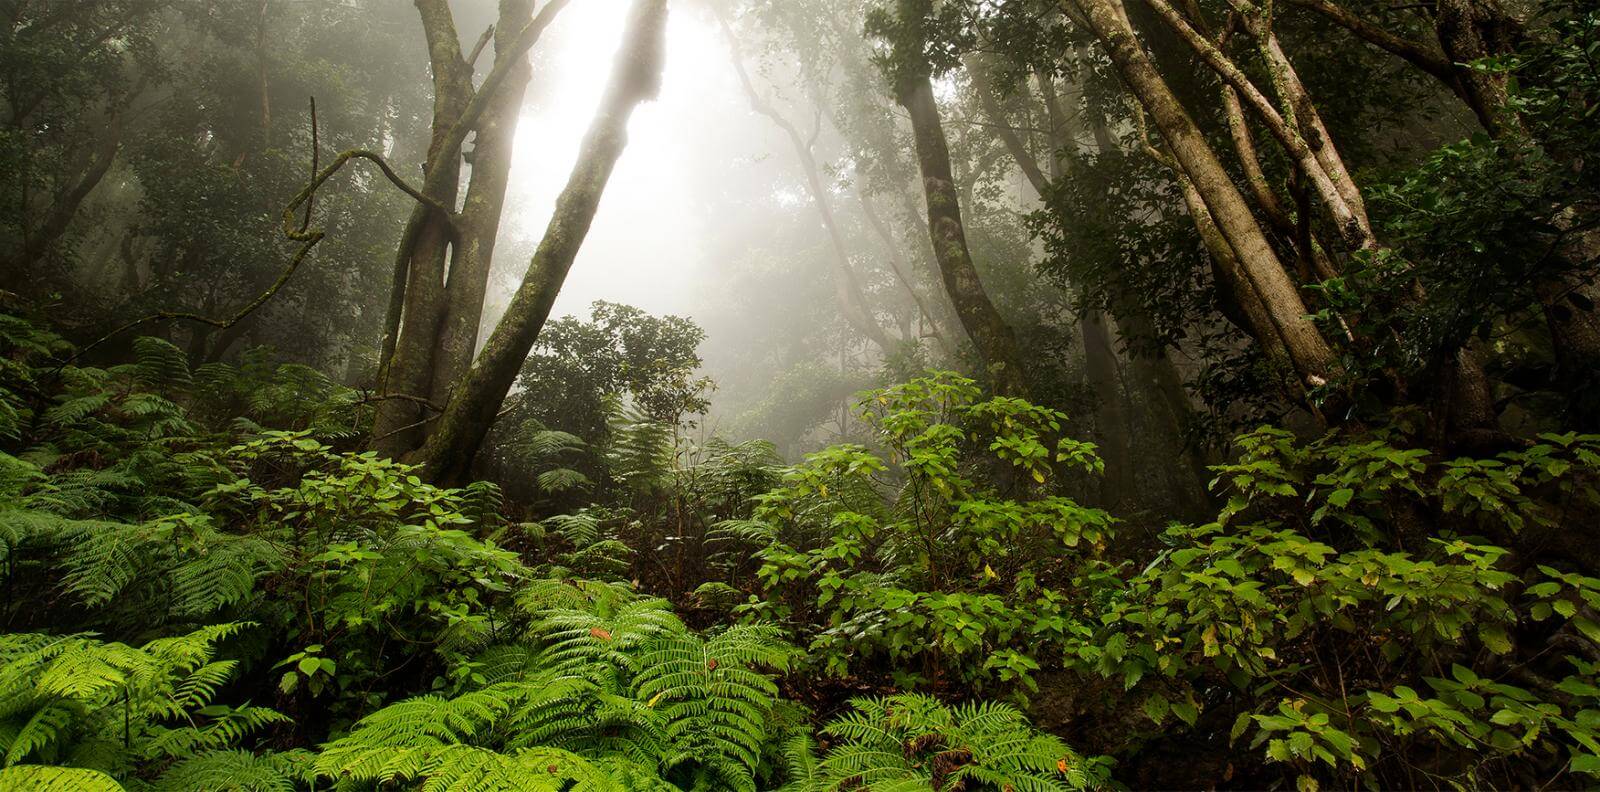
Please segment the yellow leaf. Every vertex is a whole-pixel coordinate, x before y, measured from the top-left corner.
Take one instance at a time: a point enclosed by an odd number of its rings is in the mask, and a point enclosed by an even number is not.
[[[653,708],[662,698],[665,694],[666,691],[661,691],[651,698],[646,704],[647,708]]]
[[[992,568],[989,564],[986,563],[984,569],[985,578],[994,579],[998,577],[997,573]]]
[[[1042,484],[1045,480],[1043,473],[1037,469],[1032,470],[1032,476],[1036,482]]]

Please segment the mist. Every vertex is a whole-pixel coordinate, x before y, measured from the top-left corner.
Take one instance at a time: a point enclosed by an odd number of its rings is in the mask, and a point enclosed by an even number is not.
[[[608,790],[1578,788],[1600,775],[1600,436],[1599,12],[1580,0],[1439,0],[1394,6],[1355,0],[456,0],[0,0],[0,790],[474,789]]]

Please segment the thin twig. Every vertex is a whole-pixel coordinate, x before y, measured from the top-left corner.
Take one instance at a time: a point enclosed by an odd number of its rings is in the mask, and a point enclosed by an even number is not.
[[[495,28],[495,24],[490,24],[480,36],[470,53],[465,60],[465,63],[469,69],[473,68],[477,60],[489,42],[492,38]]]

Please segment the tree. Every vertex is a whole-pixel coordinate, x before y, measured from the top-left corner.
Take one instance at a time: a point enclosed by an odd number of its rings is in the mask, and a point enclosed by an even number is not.
[[[637,0],[627,19],[623,42],[605,93],[579,153],[577,163],[558,201],[554,215],[505,314],[464,379],[455,386],[433,433],[413,458],[431,477],[443,481],[463,480],[527,355],[535,343],[595,215],[611,172],[627,144],[627,122],[636,105],[658,95],[665,52],[666,0]]]
[[[461,149],[469,132],[477,133],[465,203],[460,211],[447,216],[420,205],[413,212],[398,244],[380,371],[380,391],[401,397],[382,401],[373,427],[372,447],[387,456],[399,456],[419,447],[429,428],[428,421],[466,370],[475,350],[494,245],[504,204],[517,121],[531,72],[526,53],[569,0],[550,0],[534,17],[529,0],[502,0],[494,27],[495,63],[480,87],[473,89],[471,61],[462,53],[450,6],[443,0],[415,0],[428,42],[435,90],[432,137],[429,145],[424,193],[439,203],[454,207],[460,189]],[[471,55],[474,60],[492,32],[487,31]]]
[[[902,0],[895,14],[879,11],[869,17],[868,30],[890,41],[891,53],[882,63],[896,99],[910,115],[927,213],[930,238],[947,293],[966,332],[975,345],[995,393],[1022,396],[1028,392],[1022,362],[1013,331],[988,297],[968,247],[950,156],[932,86],[933,67],[925,50],[933,3],[928,0]]]

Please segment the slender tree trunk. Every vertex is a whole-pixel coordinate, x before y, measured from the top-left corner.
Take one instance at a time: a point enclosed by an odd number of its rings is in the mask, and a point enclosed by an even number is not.
[[[271,145],[272,118],[271,111],[271,98],[268,74],[268,63],[267,28],[270,17],[269,10],[271,0],[261,0],[258,12],[256,41],[257,75],[260,109],[259,121],[262,134],[263,149]]]
[[[925,73],[903,80],[896,87],[897,101],[909,111],[926,202],[930,238],[944,284],[961,323],[977,349],[995,394],[1009,396],[1027,396],[1028,390],[1015,336],[987,295],[968,249],[947,143],[929,77]]]
[[[1050,179],[1045,174],[1015,128],[1012,127],[987,72],[987,65],[977,56],[967,55],[963,62],[981,106],[989,121],[989,125],[1037,195],[1043,197],[1048,189]]]
[[[933,336],[947,356],[954,357],[955,351],[926,299],[916,287],[910,264],[906,259],[900,244],[867,195],[858,188],[857,195],[868,223],[884,243],[888,253],[890,266],[898,281],[912,298],[927,329],[927,334]]]
[[[1257,328],[1251,333],[1267,350],[1280,345],[1293,365],[1303,388],[1326,383],[1336,363],[1332,349],[1308,318],[1305,304],[1262,229],[1196,124],[1177,100],[1134,35],[1116,0],[1069,0],[1109,53],[1118,73],[1154,121],[1173,156],[1227,244],[1247,284],[1229,278],[1236,303],[1243,307],[1261,304],[1274,332],[1268,334]],[[1269,341],[1274,334],[1280,343]]]
[[[626,32],[608,87],[544,237],[534,255],[522,283],[477,360],[456,388],[434,431],[413,458],[432,480],[448,483],[463,481],[522,365],[534,345],[597,212],[607,182],[627,143],[627,122],[637,105],[658,95],[664,56],[667,0],[636,0],[627,22]]]
[[[518,32],[532,20],[531,0],[501,0],[499,18],[494,35],[497,67],[503,58],[516,58],[509,76],[492,98],[477,127],[469,187],[458,223],[460,238],[453,247],[448,279],[446,311],[433,353],[430,399],[438,405],[447,401],[450,390],[470,366],[476,347],[495,245],[503,213],[518,122],[531,71],[526,54],[510,52]]]
[[[1114,344],[1103,314],[1096,310],[1083,311],[1079,324],[1085,352],[1085,369],[1088,383],[1097,397],[1096,426],[1106,473],[1102,486],[1102,496],[1108,505],[1120,504],[1134,495],[1130,429],[1123,391],[1119,385],[1119,374]]]

